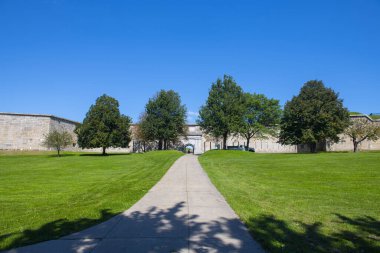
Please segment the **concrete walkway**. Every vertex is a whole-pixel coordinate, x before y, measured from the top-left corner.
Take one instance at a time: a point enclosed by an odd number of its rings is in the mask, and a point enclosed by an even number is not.
[[[80,232],[62,238],[8,251],[13,253],[78,252],[88,252],[97,253],[110,252],[114,253],[121,252],[240,252],[260,253],[265,251],[253,240],[244,226],[220,194],[212,184],[200,165],[196,156],[186,155],[177,160],[162,179],[139,201],[133,206],[122,214],[116,216],[105,222]]]

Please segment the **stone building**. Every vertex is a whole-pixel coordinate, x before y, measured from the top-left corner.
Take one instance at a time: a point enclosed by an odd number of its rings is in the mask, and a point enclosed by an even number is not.
[[[297,146],[293,145],[282,145],[278,143],[278,139],[270,136],[268,136],[264,139],[251,139],[249,147],[254,148],[256,152],[261,153],[297,153]],[[209,150],[222,148],[222,139],[215,139],[204,134],[202,134],[202,148],[201,153]],[[226,146],[242,147],[246,147],[246,139],[241,137],[235,136],[231,136],[227,138]]]
[[[215,149],[222,149],[222,139],[216,139],[209,136],[203,133],[199,125],[193,124],[187,124],[188,128],[186,136],[181,137],[178,144],[176,144],[175,148],[187,148],[191,149],[194,154],[201,154],[207,151]],[[269,153],[297,153],[297,146],[293,145],[282,145],[277,142],[277,138],[269,137],[261,140],[251,140],[250,147],[255,148],[256,152]],[[134,131],[133,129],[137,127],[137,125],[132,125],[132,140],[131,145],[132,149],[131,152],[136,152],[145,151],[142,143],[133,135]],[[242,138],[232,136],[227,139],[227,146],[245,146],[246,140]],[[151,147],[146,147],[147,150],[156,148],[156,146]]]
[[[0,113],[0,149],[17,150],[48,150],[42,145],[45,135],[49,133],[52,129],[63,129],[73,134],[73,142],[71,150],[82,150],[77,147],[74,130],[78,122],[51,115],[33,114]],[[213,138],[203,133],[199,125],[189,124],[186,136],[181,137],[176,147],[188,148],[195,154],[201,154],[209,150],[222,148],[222,140]],[[278,143],[278,139],[273,137],[269,137],[264,139],[250,141],[250,147],[254,148],[256,152],[267,153],[288,153],[307,152],[307,145],[282,145]],[[319,144],[319,150],[332,151],[351,151],[353,148],[351,140],[346,136],[342,135],[340,142],[332,144],[326,143]],[[109,148],[107,152],[138,152],[150,147],[143,147],[142,142],[137,139],[135,132],[137,125],[131,125],[132,139],[129,148]],[[380,140],[376,141],[365,141],[358,147],[362,150],[380,150]],[[227,141],[227,146],[246,146],[246,140],[242,138],[231,136]],[[351,116],[353,120],[358,117],[366,118],[374,124],[380,124],[380,120],[374,120],[366,115],[361,115],[357,116]],[[83,150],[88,151],[100,152],[100,149]],[[155,149],[154,144],[150,148]]]
[[[340,135],[340,141],[337,143],[331,143],[333,144],[326,143],[326,151],[352,151],[353,149],[353,144],[351,139],[346,135],[341,134],[343,135]],[[358,148],[360,149],[358,150],[380,150],[380,139],[376,141],[370,141],[366,140],[360,143]],[[350,120],[363,119],[364,119],[373,124],[376,124],[380,126],[380,120],[376,120],[366,115],[352,115]]]
[[[205,140],[204,135],[199,126],[194,124],[188,124],[187,127],[188,127],[186,136],[180,137],[179,142],[174,144],[171,148],[180,149],[184,150],[187,148],[191,149],[193,154],[201,154],[205,151],[202,145]],[[131,128],[132,134],[132,140],[130,145],[131,149],[130,152],[142,152],[147,150],[156,149],[158,145],[153,143],[146,143],[138,139],[136,132],[138,125],[132,124]]]
[[[51,115],[35,114],[4,113],[3,113],[0,113],[0,149],[13,150],[48,150],[43,146],[44,136],[54,129],[61,130],[59,129],[65,130],[72,134],[73,138],[73,142],[72,146],[76,148],[76,135],[74,134],[74,130],[78,122]]]

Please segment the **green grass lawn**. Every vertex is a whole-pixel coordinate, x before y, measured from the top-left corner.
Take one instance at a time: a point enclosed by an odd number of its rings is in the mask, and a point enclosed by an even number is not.
[[[129,208],[147,192],[164,174],[176,159],[183,154],[176,151],[162,151],[160,152],[149,152],[145,154],[130,154],[102,156],[91,154],[85,154],[71,153],[59,158],[51,153],[17,153],[4,152],[0,153],[0,250],[33,243],[40,241],[57,238],[75,231],[81,230],[105,220]]]
[[[202,165],[215,185],[225,197],[231,206],[246,224],[255,239],[259,241],[264,248],[271,252],[336,252],[380,252],[380,153],[331,153],[309,154],[259,154],[236,151],[211,151],[206,153],[199,158]]]

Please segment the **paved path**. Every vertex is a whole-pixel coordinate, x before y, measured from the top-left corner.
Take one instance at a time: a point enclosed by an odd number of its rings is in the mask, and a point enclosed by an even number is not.
[[[115,253],[122,252],[239,252],[262,253],[261,247],[251,238],[246,229],[221,195],[212,184],[200,165],[196,156],[186,155],[177,160],[162,179],[139,201],[133,206],[122,214],[116,216],[105,222],[80,232],[62,238],[16,249],[9,251],[13,253],[78,252],[104,253],[109,252]]]

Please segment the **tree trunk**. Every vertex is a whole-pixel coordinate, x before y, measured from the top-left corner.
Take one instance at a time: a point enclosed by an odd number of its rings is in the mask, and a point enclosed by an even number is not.
[[[358,150],[358,142],[357,141],[353,141],[354,149],[355,154]]]
[[[163,142],[162,140],[159,140],[158,145],[158,150],[162,150]]]
[[[246,147],[247,151],[249,149],[250,139],[251,138],[247,138]]]
[[[316,153],[316,148],[317,144],[315,143],[311,143],[309,144],[310,150],[311,153]]]
[[[57,149],[58,157],[60,157],[60,149],[59,148]]]
[[[224,134],[223,135],[223,149],[226,150],[227,148],[227,140],[228,134],[226,133]]]
[[[165,138],[164,142],[163,147],[164,145],[164,150],[167,150],[167,140]]]
[[[144,140],[143,145],[143,151],[145,154],[146,150],[146,145]]]
[[[106,147],[102,147],[102,154],[103,156],[106,155]]]

